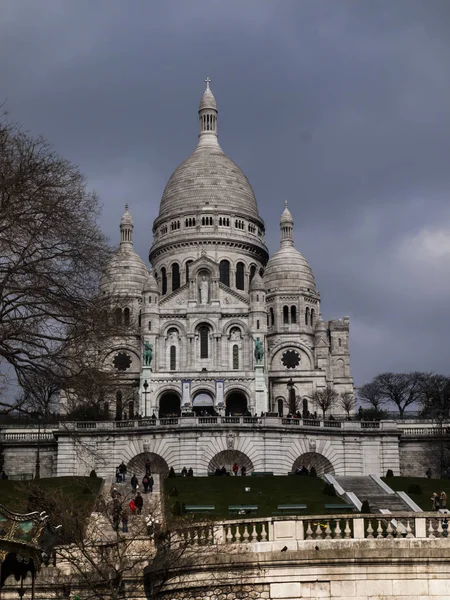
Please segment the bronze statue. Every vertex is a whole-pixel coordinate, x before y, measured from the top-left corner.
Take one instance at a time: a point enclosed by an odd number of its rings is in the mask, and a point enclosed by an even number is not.
[[[144,349],[143,356],[144,366],[150,366],[152,359],[153,353],[152,351],[153,347],[151,343],[147,341],[144,344]]]

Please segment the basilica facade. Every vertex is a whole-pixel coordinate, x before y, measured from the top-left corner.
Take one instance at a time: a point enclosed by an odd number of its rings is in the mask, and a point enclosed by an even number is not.
[[[314,391],[332,387],[340,394],[353,391],[349,360],[349,319],[324,321],[321,314],[320,297],[311,268],[305,258],[293,245],[294,220],[286,202],[280,218],[280,247],[270,258],[265,242],[265,224],[259,213],[254,192],[244,173],[221,149],[218,139],[218,109],[208,81],[199,106],[199,132],[197,146],[192,154],[175,169],[163,192],[158,216],[153,225],[153,242],[149,252],[150,270],[133,249],[133,220],[127,206],[120,223],[120,246],[101,282],[101,292],[111,297],[115,322],[122,325],[123,335],[114,337],[104,358],[104,367],[116,373],[117,390],[108,407],[117,419],[155,416],[168,418],[191,413],[230,416],[269,413],[310,415],[319,408],[313,402]],[[339,415],[343,410],[337,405],[332,412]]]

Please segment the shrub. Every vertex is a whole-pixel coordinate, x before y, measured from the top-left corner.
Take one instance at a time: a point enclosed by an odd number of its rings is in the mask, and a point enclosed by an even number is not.
[[[365,499],[362,503],[361,510],[360,512],[366,514],[371,513],[371,509],[368,501],[366,500]]]
[[[418,484],[410,484],[407,491],[408,491],[408,494],[421,495],[422,495],[422,490],[420,485]]]
[[[317,477],[317,473],[315,468],[314,467],[313,465],[310,470],[309,476],[310,475],[312,477]]]
[[[333,484],[326,482],[322,492],[324,495],[331,496],[336,496],[336,492]]]
[[[386,473],[386,478],[390,478],[394,477],[394,473],[393,473],[392,469],[388,469]]]
[[[174,497],[178,496],[178,492],[176,487],[172,487],[169,492],[168,495],[170,497]]]

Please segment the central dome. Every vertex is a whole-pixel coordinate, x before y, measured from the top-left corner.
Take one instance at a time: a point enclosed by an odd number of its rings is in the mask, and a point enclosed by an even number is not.
[[[180,164],[170,178],[162,195],[158,220],[175,217],[204,210],[219,211],[233,215],[247,217],[264,225],[259,215],[254,191],[243,172],[222,150],[218,142],[217,129],[217,109],[216,102],[207,79],[207,87],[200,101],[199,114],[200,133],[197,148],[185,161]]]
[[[199,146],[175,171],[168,181],[162,196],[159,217],[167,217],[210,208],[246,216],[260,220],[258,212],[256,199],[252,188],[246,177],[239,167],[217,146]]]

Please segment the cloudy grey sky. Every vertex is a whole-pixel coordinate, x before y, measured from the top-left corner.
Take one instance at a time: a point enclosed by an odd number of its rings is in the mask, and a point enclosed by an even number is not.
[[[278,220],[287,199],[295,219],[295,243],[313,268],[322,298],[323,318],[351,317],[352,372],[358,385],[382,371],[423,370],[450,373],[450,201],[450,0],[0,0],[0,97],[12,117],[32,132],[44,134],[64,156],[79,165],[103,201],[102,227],[115,243],[118,239],[118,223],[127,201],[135,220],[135,247],[145,260],[152,240],[151,228],[164,186],[176,166],[191,153],[196,144],[198,103],[208,74],[219,108],[221,147],[240,165],[255,189],[271,253],[279,246]]]

